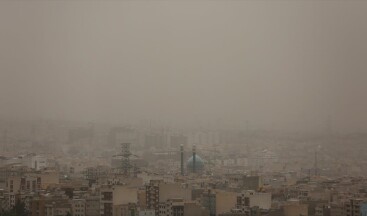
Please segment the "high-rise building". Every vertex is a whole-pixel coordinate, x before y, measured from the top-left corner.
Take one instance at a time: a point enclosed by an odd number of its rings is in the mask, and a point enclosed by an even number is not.
[[[181,135],[173,135],[171,136],[170,137],[170,144],[171,148],[177,149],[178,147],[182,145],[182,146],[186,147],[188,143],[188,139],[187,136]]]
[[[361,214],[361,206],[367,202],[363,199],[349,199],[348,201],[344,203],[344,215],[347,216],[360,216]]]
[[[150,147],[161,148],[166,146],[166,139],[165,139],[163,134],[158,134],[159,133],[155,134],[146,134],[145,137],[145,145],[146,147]]]
[[[159,184],[160,184],[164,181],[160,180],[151,180],[149,184],[147,185],[146,186],[146,203],[147,209],[154,209],[157,216],[159,213]]]

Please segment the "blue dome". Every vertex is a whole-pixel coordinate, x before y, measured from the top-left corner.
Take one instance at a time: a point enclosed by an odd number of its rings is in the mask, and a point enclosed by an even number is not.
[[[195,158],[195,163],[196,161],[195,168],[196,172],[202,172],[204,168],[204,161],[200,156],[196,155]],[[191,156],[187,161],[187,168],[189,172],[192,172],[193,170],[193,156]]]

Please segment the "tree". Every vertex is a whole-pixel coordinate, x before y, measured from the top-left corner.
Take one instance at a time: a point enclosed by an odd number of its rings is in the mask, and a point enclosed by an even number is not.
[[[16,204],[13,209],[14,209],[15,212],[17,216],[19,215],[20,216],[27,216],[28,214],[25,208],[25,203],[20,201],[17,201]]]
[[[18,200],[13,208],[9,210],[2,212],[0,212],[0,216],[27,216],[29,215],[25,208],[25,203]]]
[[[16,213],[14,211],[10,210],[6,211],[0,212],[0,216],[16,216]]]

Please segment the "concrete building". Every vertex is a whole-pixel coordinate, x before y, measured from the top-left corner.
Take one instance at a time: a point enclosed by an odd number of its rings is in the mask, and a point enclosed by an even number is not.
[[[188,142],[188,137],[183,135],[171,135],[170,138],[170,144],[171,148],[174,148],[175,149],[180,147],[181,145],[186,146],[187,146]]]
[[[100,188],[100,215],[103,216],[113,216],[113,188],[111,187]]]
[[[179,198],[185,200],[185,201],[190,200],[191,200],[192,193],[191,188],[185,188],[182,184],[178,183],[162,183],[160,184],[159,185],[159,202],[164,202],[168,200],[169,199],[174,199]]]
[[[37,156],[33,156],[31,160],[31,168],[35,169],[36,170],[41,170],[47,167],[47,158],[41,155],[35,155]]]
[[[257,191],[261,188],[263,187],[263,183],[262,178],[261,176],[243,176],[242,180],[242,184],[241,185],[242,189],[247,190],[252,190]]]
[[[68,214],[69,212],[71,215],[72,209],[72,207],[68,200],[56,200],[52,201],[46,202],[45,207],[45,216],[64,216]]]
[[[238,209],[242,209],[244,210],[249,207],[259,207],[260,209],[269,210],[271,207],[271,194],[269,193],[262,193],[253,191],[249,190],[251,191],[245,191],[240,195],[237,198],[237,207]]]
[[[41,188],[41,178],[35,175],[27,175],[25,176],[12,176],[8,177],[7,182],[6,188],[7,188],[9,199],[8,197],[9,203],[9,208],[13,207],[15,205],[17,198],[19,195],[18,199],[22,199],[21,198],[25,199],[25,196],[30,193],[34,193],[38,192]]]
[[[160,180],[152,180],[149,185],[146,186],[146,205],[147,209],[153,209],[156,211],[156,215],[159,215],[160,207],[159,203],[164,203],[168,201],[169,200],[177,199],[181,199],[185,201],[187,200],[191,200],[192,195],[191,192],[191,188],[187,188],[183,187],[183,185],[179,183],[166,183]]]
[[[326,205],[317,205],[315,208],[315,216],[330,216],[330,206]]]
[[[138,200],[137,197],[137,189],[121,185],[110,185],[106,186],[103,186],[100,190],[100,212],[101,216],[110,216],[114,215],[114,206],[130,204],[130,203],[134,203],[136,204]]]
[[[150,134],[146,134],[145,137],[145,146],[148,147],[153,147],[160,148],[165,147],[167,143],[167,139],[166,138],[163,134],[159,133],[152,133]]]
[[[104,178],[104,177],[108,176],[109,172],[110,172],[110,168],[106,166],[98,166],[94,167],[89,167],[85,168],[84,172],[85,178],[89,183],[90,185],[97,182],[100,178]]]
[[[237,212],[227,212],[229,213],[223,213],[218,215],[221,216],[251,216],[246,214],[247,213]]]
[[[116,146],[120,144],[121,143],[125,143],[125,142],[137,144],[139,143],[139,134],[137,130],[126,126],[118,126],[120,127],[115,127],[111,128],[108,134],[108,142],[110,146]]]
[[[73,199],[70,201],[72,208],[72,215],[75,216],[86,216],[86,200],[84,199]]]
[[[139,189],[137,193],[138,199],[138,203],[137,203],[139,208],[142,209],[147,209],[147,202],[146,198],[147,200],[146,195],[147,195],[145,190],[141,189],[140,190]]]
[[[184,203],[183,199],[170,199],[159,203],[159,216],[184,216]]]
[[[147,185],[146,186],[146,205],[147,209],[155,210],[155,214],[158,215],[159,213],[159,185],[164,181],[160,180],[151,180],[149,184]]]
[[[365,202],[361,204],[360,211],[360,215],[363,216],[367,216],[367,203]]]
[[[50,186],[54,185],[58,185],[60,182],[59,176],[59,172],[51,170],[46,170],[48,171],[44,171],[36,175],[39,176],[41,181],[40,183],[41,189],[46,189]]]
[[[195,202],[185,202],[184,205],[184,216],[194,216],[192,215],[199,216],[209,216],[209,210],[204,208],[204,207],[199,204]]]
[[[160,202],[159,205],[159,216],[209,216],[209,211],[198,204],[199,203],[189,201],[189,202],[185,201],[182,199],[170,199],[165,202]]]
[[[254,208],[254,209],[248,207],[245,211],[242,209],[233,209],[229,212],[219,214],[219,216],[261,216],[261,213],[258,208]]]
[[[306,204],[302,204],[297,200],[292,200],[283,206],[282,207],[283,211],[283,215],[286,216],[308,216],[308,205]]]
[[[137,193],[137,189],[135,188],[130,187],[126,186],[114,186],[113,189],[113,205],[120,205],[132,203],[136,203],[138,202]]]
[[[46,215],[45,208],[46,200],[44,196],[37,196],[39,197],[34,197],[31,202],[31,205],[30,210],[31,216],[44,216]]]
[[[145,210],[140,210],[139,212],[139,216],[155,216],[155,210],[143,209]]]
[[[99,216],[100,214],[100,197],[95,195],[96,196],[90,196],[86,197],[85,210],[86,215],[89,216]]]
[[[229,212],[236,207],[237,199],[238,194],[237,193],[218,190],[209,190],[206,192],[204,192],[201,198],[201,205],[208,209],[210,213],[211,216],[216,216],[220,214],[220,213],[224,213]]]
[[[350,199],[344,203],[344,215],[347,216],[360,216],[361,214],[361,207],[365,202],[365,200],[363,199]]]
[[[330,206],[330,215],[335,216],[343,216],[343,206],[341,205],[337,205],[339,204],[332,203]]]
[[[26,166],[20,165],[19,164],[15,165],[14,164],[12,165],[8,165],[1,167],[0,168],[0,186],[4,187],[4,186],[6,187],[8,177],[13,176],[21,176],[25,174],[26,173],[31,172],[31,169]]]
[[[7,191],[3,189],[0,189],[0,212],[4,211],[9,209],[9,203],[8,205],[9,201],[9,196]]]
[[[114,205],[113,215],[116,216],[137,216],[138,214],[138,209],[136,203],[127,203],[129,204]]]

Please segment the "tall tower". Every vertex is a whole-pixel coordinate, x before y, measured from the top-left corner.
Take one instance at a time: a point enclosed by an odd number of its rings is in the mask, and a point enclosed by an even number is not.
[[[132,155],[130,151],[130,143],[122,143],[121,146],[121,154],[117,156],[121,156],[122,157],[121,162],[121,171],[124,176],[129,176],[130,174],[130,170],[132,167],[130,163],[130,156]]]
[[[184,173],[184,148],[182,144],[181,144],[180,148],[180,152],[181,166],[181,174],[183,177]]]
[[[193,170],[192,168],[193,173],[196,173],[196,147],[197,146],[193,145]]]

